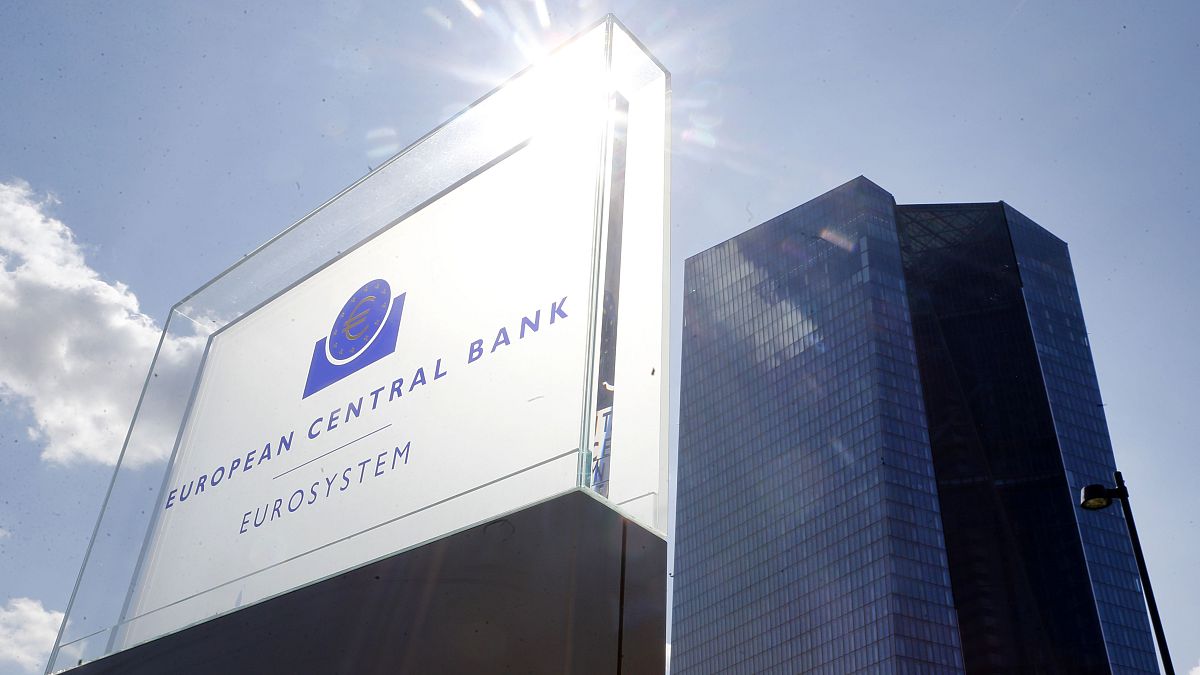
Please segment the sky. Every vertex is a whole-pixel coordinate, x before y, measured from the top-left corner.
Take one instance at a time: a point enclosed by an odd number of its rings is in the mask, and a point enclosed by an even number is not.
[[[0,9],[0,518],[0,674],[40,672],[65,610],[161,326],[175,302],[558,43],[611,10],[672,72],[673,327],[678,340],[682,259],[861,174],[886,188],[902,203],[1005,200],[1069,243],[1119,468],[1124,472],[1177,669],[1200,675],[1199,525],[1186,500],[1200,472],[1197,334],[1200,162],[1200,6],[1195,3],[1053,2],[624,2],[529,0],[426,0],[420,2],[174,3],[5,3]]]

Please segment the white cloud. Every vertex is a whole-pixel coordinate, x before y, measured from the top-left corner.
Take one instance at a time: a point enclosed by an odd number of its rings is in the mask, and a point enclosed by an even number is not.
[[[27,598],[8,599],[7,605],[0,608],[0,663],[14,663],[28,673],[38,672],[44,667],[49,652],[56,638],[64,615],[60,612],[45,609],[40,601]]]
[[[1200,675],[1200,663],[1196,664],[1198,665],[1192,667],[1188,672],[1188,675]]]
[[[46,213],[55,202],[49,197],[39,198],[25,182],[0,183],[0,393],[11,394],[29,409],[35,424],[27,430],[31,439],[43,443],[42,459],[63,465],[79,461],[114,464],[119,453],[161,331],[139,308],[136,296],[122,283],[105,281],[87,263],[70,227]],[[163,348],[158,370],[170,376],[197,353],[201,339],[170,340]],[[126,463],[136,465],[160,459],[170,450],[170,442],[133,443]]]

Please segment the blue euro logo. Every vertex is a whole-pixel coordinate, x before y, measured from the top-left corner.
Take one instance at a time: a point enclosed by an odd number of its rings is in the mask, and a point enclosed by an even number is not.
[[[354,357],[368,345],[378,332],[384,321],[389,309],[391,294],[389,285],[380,278],[367,283],[352,295],[343,307],[335,322],[327,343],[329,355],[334,361],[345,361]]]
[[[384,279],[375,279],[366,283],[350,296],[335,319],[328,337],[318,340],[315,345],[303,396],[304,398],[395,352],[399,323],[404,306],[405,292],[392,298],[390,285]]]

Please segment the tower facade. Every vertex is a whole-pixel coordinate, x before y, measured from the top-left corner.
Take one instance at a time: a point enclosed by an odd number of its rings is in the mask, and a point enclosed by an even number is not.
[[[1005,204],[897,206],[889,193],[861,177],[686,261],[682,358],[672,672],[858,672],[1157,672],[1132,556],[1118,511],[1080,513],[1073,503],[1081,485],[1111,478],[1113,460],[1065,244]]]
[[[672,662],[674,673],[847,673],[870,669],[892,672],[962,672],[961,654],[927,434],[891,195],[862,177],[686,261],[681,386]]]
[[[966,664],[978,672],[1158,672],[1133,555],[1119,509],[1088,513],[1076,505],[1081,486],[1112,481],[1114,459],[1067,245],[1010,206],[1002,203],[899,206],[897,224],[918,354],[943,523]]]

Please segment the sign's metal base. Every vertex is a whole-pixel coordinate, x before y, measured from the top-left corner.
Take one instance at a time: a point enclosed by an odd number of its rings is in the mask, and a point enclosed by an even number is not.
[[[666,542],[579,490],[504,517],[75,668],[71,675],[334,673],[459,673],[634,674],[663,672],[665,658]]]

